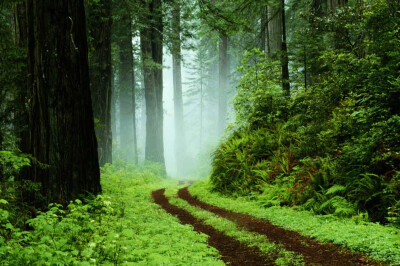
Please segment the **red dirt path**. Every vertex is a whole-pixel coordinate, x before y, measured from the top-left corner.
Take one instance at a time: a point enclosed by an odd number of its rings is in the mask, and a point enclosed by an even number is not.
[[[218,231],[211,226],[205,224],[200,220],[191,215],[190,213],[176,206],[170,204],[167,197],[164,195],[165,189],[161,189],[152,192],[152,196],[155,202],[170,214],[177,216],[182,224],[189,224],[193,226],[195,231],[209,235],[208,244],[216,248],[220,253],[224,262],[230,265],[246,265],[250,266],[267,265],[274,265],[274,262],[260,252],[262,251],[255,247],[250,247]]]
[[[294,231],[287,230],[281,227],[272,224],[266,220],[261,219],[245,214],[231,211],[217,207],[201,201],[191,195],[187,187],[178,190],[178,197],[185,200],[191,205],[196,206],[232,221],[249,231],[264,235],[273,243],[282,244],[286,250],[293,251],[303,255],[307,264],[330,265],[382,265],[358,253],[353,253],[337,245],[328,243],[320,243],[313,239],[301,235]]]

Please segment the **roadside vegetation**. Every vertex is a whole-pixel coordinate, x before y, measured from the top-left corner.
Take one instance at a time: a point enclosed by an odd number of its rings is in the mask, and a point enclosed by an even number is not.
[[[377,223],[368,222],[361,216],[355,216],[351,218],[345,218],[332,215],[316,215],[309,211],[303,210],[299,210],[289,207],[283,207],[277,206],[265,207],[263,197],[256,197],[242,196],[234,198],[215,193],[210,193],[210,185],[207,180],[203,180],[189,187],[190,193],[203,201],[225,209],[248,214],[258,218],[265,219],[278,226],[299,232],[303,235],[312,237],[322,242],[331,242],[349,248],[350,250],[364,252],[378,261],[386,262],[395,265],[400,263],[400,230],[391,226],[384,226]]]
[[[279,62],[266,56],[256,49],[246,53],[241,67],[242,77],[238,85],[239,91],[234,100],[236,119],[227,131],[227,136],[213,154],[211,179],[212,190],[228,195],[247,195],[257,194],[263,198],[265,206],[293,206],[320,214],[332,214],[339,217],[363,216],[370,221],[400,226],[400,115],[399,111],[400,79],[398,68],[400,48],[396,31],[400,17],[390,15],[391,6],[383,1],[373,1],[368,4],[349,4],[337,14],[318,22],[323,30],[314,33],[320,38],[322,47],[312,64],[319,66],[318,71],[312,74],[312,82],[305,87],[296,87],[290,98],[280,87],[280,73]],[[341,44],[334,47],[329,45],[341,38],[343,32],[350,32],[355,41],[350,45]]]
[[[176,186],[176,182],[169,180],[160,175],[160,167],[152,165],[142,169],[117,162],[115,165],[108,165],[102,168],[102,185],[104,190],[104,194],[71,202],[66,209],[57,204],[50,204],[48,212],[39,212],[36,217],[27,221],[26,230],[15,227],[10,219],[15,215],[6,200],[0,200],[0,264],[5,265],[69,265],[73,264],[84,265],[115,264],[134,263],[138,265],[225,265],[218,259],[219,255],[215,249],[207,245],[207,237],[192,230],[191,226],[182,226],[175,217],[168,215],[151,201],[151,191],[160,187]]]

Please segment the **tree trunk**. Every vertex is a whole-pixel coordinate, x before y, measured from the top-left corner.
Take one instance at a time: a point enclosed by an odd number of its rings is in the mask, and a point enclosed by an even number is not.
[[[218,126],[218,132],[220,136],[223,135],[225,129],[227,113],[227,97],[228,75],[228,58],[227,54],[228,44],[228,37],[224,34],[220,34],[219,53],[219,98],[218,96],[219,101]]]
[[[145,159],[149,161],[158,162],[164,164],[163,124],[163,80],[162,69],[163,49],[162,34],[163,30],[162,15],[162,4],[161,0],[153,0],[149,2],[143,2],[147,10],[144,20],[145,27],[141,29],[140,35],[142,58],[144,63],[143,67],[145,92],[146,110],[146,138]]]
[[[267,7],[262,7],[261,10],[260,31],[260,51],[266,51],[266,33],[268,32],[267,25],[268,25],[267,20]]]
[[[113,142],[115,141],[116,143],[117,139],[117,117],[118,119],[117,113],[117,109],[116,107],[117,103],[118,95],[115,84],[115,71],[113,68],[112,73],[112,80],[111,84],[112,90],[112,97],[111,112],[111,116],[112,134]],[[118,147],[113,147],[114,149]]]
[[[112,4],[112,0],[102,0],[92,4],[89,11],[89,31],[92,36],[90,46],[93,50],[89,62],[92,100],[94,117],[98,120],[98,124],[96,128],[96,133],[98,144],[99,163],[101,167],[107,163],[112,163],[112,142],[111,119],[111,100],[112,96],[111,81],[111,32],[112,18],[111,14]]]
[[[349,1],[345,0],[327,0],[327,9],[328,13],[330,12],[332,12],[330,13],[335,12],[336,9],[340,7],[341,7]]]
[[[207,111],[213,114],[219,113],[218,112],[218,97],[219,93],[218,89],[219,69],[217,60],[216,60],[218,48],[216,43],[215,45],[211,45],[211,47],[209,47],[208,54],[208,60],[210,61],[208,71],[209,75],[208,76],[208,87],[210,88],[211,92],[210,98],[214,101],[212,104],[207,106]],[[215,119],[215,125],[213,128],[214,130],[212,134],[216,138],[220,137],[219,136],[218,119],[219,118],[214,115]]]
[[[29,121],[29,114],[27,108],[26,108],[28,92],[28,75],[26,66],[24,64],[21,68],[19,73],[21,77],[18,81],[18,89],[16,93],[16,101],[14,101],[15,109],[15,115],[13,123],[14,125],[16,135],[19,139],[18,144],[19,149],[24,153],[28,153],[29,149],[29,131],[28,127]],[[24,63],[25,63],[27,59],[28,26],[27,21],[27,9],[26,2],[19,2],[14,5],[14,23],[15,45],[23,51],[25,56],[19,60]],[[29,176],[29,168],[23,168],[16,177],[16,180]]]
[[[171,23],[173,34],[172,48],[173,66],[173,75],[174,97],[174,107],[175,129],[175,155],[177,166],[178,174],[184,174],[183,170],[185,166],[184,160],[186,159],[186,153],[185,149],[186,145],[185,140],[184,124],[183,105],[182,88],[181,65],[181,36],[180,38],[181,30],[181,14],[180,3],[175,3],[172,12],[172,23]]]
[[[202,151],[203,137],[203,100],[204,102],[203,95],[203,79],[204,81],[203,73],[203,69],[204,67],[201,60],[200,67],[201,72],[200,75],[200,140],[199,142],[200,146],[199,150],[200,152]]]
[[[288,67],[289,62],[287,46],[286,35],[286,30],[285,9],[285,0],[281,0],[281,8],[282,28],[282,41],[281,45],[282,45],[281,51],[282,55],[281,54],[282,74],[282,88],[286,96],[290,96],[290,92],[289,71],[289,65]]]
[[[132,133],[133,141],[133,152],[134,160],[135,164],[138,164],[138,151],[137,144],[138,146],[137,137],[137,125],[136,120],[137,122],[136,103],[136,91],[135,72],[135,66],[134,68],[135,63],[135,59],[133,55],[133,47],[132,49],[132,87],[132,92],[131,90],[132,96],[132,103],[131,101],[132,107],[132,119],[133,129]]]
[[[268,5],[268,33],[269,43],[268,41],[269,48],[271,55],[276,54],[277,51],[281,51],[282,47],[282,28],[283,30],[282,23],[282,17],[281,4],[278,5],[276,4],[272,5]]]
[[[29,94],[30,152],[35,159],[32,168],[32,180],[42,184],[42,191],[46,196],[48,201],[65,203],[83,193],[97,193],[101,191],[97,144],[95,133],[89,81],[88,59],[88,51],[85,20],[85,12],[83,0],[56,1],[48,0],[28,0],[28,38],[29,52],[28,67],[30,75],[29,84]]]
[[[134,74],[134,64],[132,38],[132,22],[130,14],[123,14],[120,20],[119,26],[120,36],[118,37],[119,53],[119,59],[120,63],[119,68],[119,79],[118,79],[120,111],[120,143],[124,158],[128,161],[132,161],[137,162],[136,143],[135,121],[136,121],[135,85]]]

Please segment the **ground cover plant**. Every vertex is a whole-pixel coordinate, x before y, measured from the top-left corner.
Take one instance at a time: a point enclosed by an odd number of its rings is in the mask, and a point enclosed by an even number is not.
[[[207,180],[203,180],[189,187],[190,192],[201,200],[208,203],[233,211],[245,213],[260,218],[265,219],[281,227],[299,232],[304,235],[312,237],[323,242],[330,242],[344,246],[352,250],[357,251],[365,252],[376,260],[396,264],[400,263],[400,231],[394,227],[381,225],[376,223],[367,222],[363,217],[346,218],[339,218],[332,215],[319,216],[307,211],[294,210],[293,208],[276,206],[266,208],[263,204],[263,202],[253,198],[243,197],[232,198],[216,193],[209,193],[210,185]]]
[[[1,200],[1,231],[0,260],[3,265],[25,265],[40,264],[44,265],[89,264],[128,264],[133,263],[140,265],[224,265],[219,259],[217,251],[206,244],[206,236],[193,232],[190,226],[181,226],[176,218],[168,215],[152,202],[150,195],[151,191],[157,188],[165,186],[175,186],[176,182],[168,180],[157,174],[157,167],[139,169],[135,167],[123,165],[117,166],[107,165],[102,170],[102,183],[104,190],[104,194],[81,200],[76,200],[70,203],[66,209],[57,204],[50,205],[48,212],[41,212],[34,218],[27,222],[31,230],[25,231],[14,227],[7,219],[8,212],[2,208],[8,202]]]

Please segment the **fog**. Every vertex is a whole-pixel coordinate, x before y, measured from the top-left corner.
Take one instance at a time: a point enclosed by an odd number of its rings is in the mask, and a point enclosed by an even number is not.
[[[173,76],[172,57],[168,50],[164,48],[163,71],[163,106],[164,112],[163,129],[165,166],[167,175],[173,178],[183,178],[194,179],[207,176],[209,172],[212,152],[214,151],[223,135],[218,130],[218,98],[219,94],[218,79],[218,58],[214,57],[213,61],[207,60],[196,50],[182,50],[182,88],[184,123],[185,138],[183,147],[186,151],[177,151],[186,155],[183,162],[177,162],[175,146],[174,88],[173,83]],[[145,160],[146,126],[146,116],[143,79],[141,72],[140,52],[138,39],[134,39],[136,65],[135,69],[136,99],[136,121],[138,156],[138,161],[141,165]],[[114,148],[114,158],[125,160],[129,162],[134,161],[134,155],[131,151],[134,140],[132,133],[129,143],[121,143],[121,132],[132,131],[132,120],[122,121],[120,102],[121,104],[120,94],[121,88],[118,88],[118,73],[116,73],[114,82],[116,94],[115,113],[115,124],[113,128]],[[227,122],[234,120],[232,99],[236,92],[234,84],[229,84],[227,99],[228,107]],[[234,74],[234,66],[229,71]],[[199,64],[203,64],[203,68],[199,68]]]
[[[206,157],[210,157],[212,151],[216,146],[218,142],[218,137],[216,129],[217,125],[217,116],[210,117],[210,114],[217,112],[216,101],[208,102],[204,101],[203,106],[203,129],[200,133],[200,113],[199,102],[188,95],[193,87],[190,80],[196,78],[192,71],[194,70],[187,66],[193,64],[194,51],[183,51],[182,78],[182,90],[184,107],[184,119],[185,143],[186,152],[188,159],[185,163],[184,173],[178,173],[175,151],[174,101],[172,57],[166,50],[164,53],[164,66],[163,75],[164,91],[163,95],[164,111],[164,149],[165,161],[167,173],[170,177],[181,178],[185,176],[194,178],[206,173],[209,167],[209,162]],[[204,89],[207,87],[205,79],[204,84]]]

